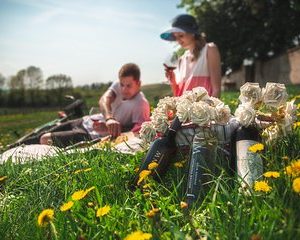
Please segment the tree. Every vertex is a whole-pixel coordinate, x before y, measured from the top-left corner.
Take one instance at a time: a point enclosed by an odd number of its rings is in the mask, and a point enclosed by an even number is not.
[[[2,93],[3,90],[2,90],[5,83],[5,78],[0,72],[0,106],[4,105],[3,104],[5,99]]]
[[[41,102],[42,98],[41,92],[40,90],[42,86],[43,82],[43,74],[41,69],[37,67],[33,66],[29,66],[26,70],[26,73],[24,81],[26,92],[28,95],[27,100],[28,98],[29,104],[29,105],[34,106],[38,105]]]
[[[56,74],[58,75],[53,75],[48,77],[46,81],[46,89],[47,87],[49,94],[50,92],[50,97],[49,99],[55,95],[58,102],[59,105],[62,106],[63,100],[63,95],[64,95],[73,88],[72,81],[71,77],[68,76],[63,74]]]
[[[299,45],[300,41],[300,0],[288,0],[284,1],[280,0],[247,0],[243,1],[233,0],[182,0],[179,7],[184,7],[197,18],[201,26],[201,30],[205,32],[209,40],[215,41],[220,50],[223,64],[223,71],[229,68],[236,69],[240,67],[244,59],[258,60],[265,60],[288,49]]]
[[[0,72],[0,89],[1,91],[5,83],[5,78]]]

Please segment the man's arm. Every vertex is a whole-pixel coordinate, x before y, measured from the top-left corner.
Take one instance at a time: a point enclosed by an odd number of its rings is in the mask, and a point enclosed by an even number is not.
[[[106,120],[106,126],[110,135],[113,137],[116,137],[120,135],[121,131],[121,127],[120,123],[116,120],[114,118],[112,111],[112,104],[115,100],[116,98],[116,94],[112,89],[108,89],[99,100],[99,106],[100,110],[103,114]]]
[[[115,101],[116,97],[116,95],[114,91],[110,89],[108,89],[102,96],[99,100],[99,106],[100,110],[103,114],[106,120],[107,119],[113,118],[112,109],[111,104]]]

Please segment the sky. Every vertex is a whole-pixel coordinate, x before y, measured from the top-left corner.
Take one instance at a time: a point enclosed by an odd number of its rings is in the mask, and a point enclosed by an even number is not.
[[[63,73],[71,77],[74,86],[95,83],[104,83],[117,80],[118,71],[123,64],[133,62],[139,65],[141,69],[141,78],[143,84],[159,83],[164,81],[163,63],[167,56],[176,48],[175,44],[160,39],[160,33],[170,28],[171,20],[178,14],[186,13],[185,9],[177,7],[181,0],[0,0],[0,73],[6,77],[12,76],[20,70],[32,65],[41,68],[45,80],[50,75]]]

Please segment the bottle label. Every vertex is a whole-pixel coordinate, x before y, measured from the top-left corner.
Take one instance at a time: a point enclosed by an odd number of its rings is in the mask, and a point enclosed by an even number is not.
[[[259,154],[251,152],[248,150],[250,146],[259,143],[253,140],[239,140],[241,141],[237,141],[236,145],[237,163],[237,170],[238,174],[242,180],[242,187],[248,186],[252,187],[253,183],[263,174],[263,165],[262,160]]]
[[[200,146],[196,144],[193,144],[192,156],[191,156],[188,179],[187,192],[187,198],[190,198],[194,200],[197,199],[202,187],[202,181],[203,173],[207,167],[207,160],[208,150],[206,147]]]

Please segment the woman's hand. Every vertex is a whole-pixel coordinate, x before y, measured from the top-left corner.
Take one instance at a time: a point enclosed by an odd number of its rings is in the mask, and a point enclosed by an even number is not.
[[[165,75],[167,79],[168,79],[171,84],[173,84],[175,82],[175,78],[174,69],[176,68],[172,68],[168,66],[165,64],[164,63],[165,70],[164,68],[165,72]]]
[[[168,67],[165,63],[164,65],[165,69],[165,75],[169,82],[174,96],[176,96],[177,90],[177,86],[174,70],[175,68]]]

